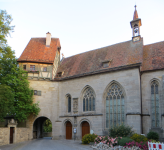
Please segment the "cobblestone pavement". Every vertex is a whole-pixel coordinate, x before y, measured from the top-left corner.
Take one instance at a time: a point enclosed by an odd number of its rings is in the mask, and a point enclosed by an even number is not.
[[[81,141],[67,140],[52,140],[49,138],[41,138],[43,139],[38,139],[26,142],[19,143],[17,144],[13,144],[2,146],[0,146],[0,150],[91,150],[93,149],[89,146],[91,145],[85,145],[81,144]]]

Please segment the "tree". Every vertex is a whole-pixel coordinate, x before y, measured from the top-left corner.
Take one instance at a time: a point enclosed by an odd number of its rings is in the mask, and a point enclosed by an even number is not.
[[[44,132],[52,132],[52,124],[50,120],[48,118],[44,123],[43,128]]]
[[[12,116],[19,121],[26,120],[29,115],[31,114],[38,115],[40,108],[38,107],[38,103],[33,104],[33,93],[32,89],[29,88],[29,83],[27,77],[27,72],[18,67],[18,64],[16,59],[15,58],[14,53],[11,49],[6,43],[7,42],[6,37],[13,29],[10,25],[12,18],[8,15],[7,15],[6,11],[0,11],[0,45],[1,54],[0,59],[0,120],[4,120],[2,119],[7,115]]]

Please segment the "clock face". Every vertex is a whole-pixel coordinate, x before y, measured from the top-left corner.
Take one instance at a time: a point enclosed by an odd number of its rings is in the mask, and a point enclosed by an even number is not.
[[[134,43],[135,41],[139,41],[141,39],[138,37],[134,37],[133,39]]]

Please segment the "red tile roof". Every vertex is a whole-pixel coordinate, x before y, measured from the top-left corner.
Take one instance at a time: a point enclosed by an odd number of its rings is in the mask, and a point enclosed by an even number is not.
[[[31,39],[24,50],[20,57],[17,61],[20,62],[35,62],[50,63],[54,63],[54,61],[58,47],[60,48],[60,42],[58,38],[51,38],[51,42],[50,47],[46,47],[46,38],[31,38]]]
[[[144,46],[143,49],[143,60],[142,71],[155,70],[160,69],[164,69],[164,41],[160,42]]]
[[[133,42],[132,40],[126,42],[120,43],[106,47],[90,51],[76,55],[66,58],[63,59],[60,66],[59,67],[57,72],[64,72],[64,73],[61,78],[66,78],[77,75],[84,74],[91,72],[93,72],[112,68],[135,64],[138,63],[142,63],[143,47],[143,40],[141,37],[141,40],[137,42]],[[103,66],[103,62],[107,61],[105,60],[112,60],[109,65],[109,67],[105,68]]]

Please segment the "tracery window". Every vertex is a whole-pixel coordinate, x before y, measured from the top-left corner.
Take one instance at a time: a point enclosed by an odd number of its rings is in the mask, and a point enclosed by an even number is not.
[[[109,87],[108,91],[107,89],[106,104],[106,128],[108,128],[114,126],[119,125],[125,122],[124,107],[124,94],[121,88],[118,84],[114,83]]]
[[[95,98],[93,90],[91,88],[87,88],[84,92],[83,97],[83,111],[95,111]]]
[[[159,127],[159,93],[158,89],[159,85],[158,87],[158,82],[157,81],[153,81],[151,84],[151,106],[152,112],[151,110],[152,114],[152,127]]]
[[[68,112],[71,112],[71,96],[69,95],[67,96],[68,104]]]

